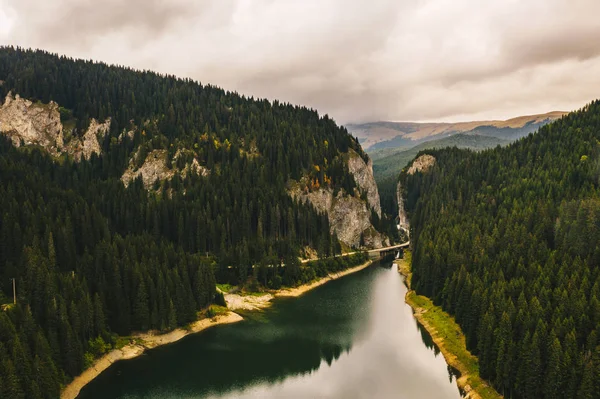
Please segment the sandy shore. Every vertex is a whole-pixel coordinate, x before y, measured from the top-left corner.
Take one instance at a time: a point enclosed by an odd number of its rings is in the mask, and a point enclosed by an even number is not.
[[[199,332],[205,329],[216,325],[233,323],[243,320],[241,316],[231,311],[210,319],[202,319],[195,322],[187,329],[179,328],[165,334],[153,334],[149,333],[137,334],[131,338],[139,343],[124,346],[122,349],[113,350],[102,357],[64,388],[61,394],[61,399],[75,399],[82,388],[99,375],[116,361],[134,358],[143,354],[146,349],[150,349],[175,342],[190,334]],[[271,305],[272,299],[276,297],[297,297],[311,290],[328,282],[362,270],[374,262],[370,260],[363,264],[337,273],[332,273],[325,277],[311,283],[302,285],[298,287],[278,290],[272,293],[267,293],[263,295],[250,295],[224,294],[229,310],[256,310],[265,308]]]
[[[227,306],[230,310],[258,310],[271,306],[273,299],[279,297],[297,297],[307,292],[328,282],[362,270],[372,264],[373,260],[370,260],[358,266],[336,273],[331,273],[327,276],[310,283],[305,284],[294,288],[285,288],[261,295],[250,295],[228,294],[224,295]]]
[[[61,394],[61,399],[75,399],[79,394],[81,389],[99,375],[116,361],[131,359],[141,355],[145,350],[175,342],[190,334],[199,332],[210,327],[222,324],[227,324],[237,322],[243,320],[241,316],[232,312],[227,312],[226,314],[218,315],[211,319],[206,318],[197,321],[192,324],[189,329],[184,329],[180,328],[165,334],[152,334],[146,333],[133,336],[133,339],[141,343],[127,345],[120,349],[116,349],[111,351],[96,361],[91,367],[86,370],[65,387]]]
[[[344,270],[340,272],[336,273],[330,273],[329,275],[311,283],[306,284],[293,288],[288,288],[279,290],[275,293],[275,297],[297,297],[309,291],[330,281],[335,280],[350,274],[355,273],[359,271],[364,269],[369,266],[375,261],[369,260],[364,263],[358,266]]]

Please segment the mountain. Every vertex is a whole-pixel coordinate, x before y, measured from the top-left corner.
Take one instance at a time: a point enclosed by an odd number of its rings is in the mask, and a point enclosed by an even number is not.
[[[419,165],[427,164],[427,168],[408,168],[400,176],[398,203],[405,205],[410,225],[413,269],[412,285],[418,293],[427,296],[453,316],[464,332],[468,349],[479,358],[479,373],[507,398],[594,398],[600,391],[600,266],[600,173],[600,100],[543,127],[536,133],[507,146],[476,152],[452,148],[422,151],[414,162]]]
[[[398,148],[389,148],[374,151],[370,156],[373,161],[373,168],[376,181],[392,176],[397,177],[402,169],[422,150],[438,148],[453,147],[469,149],[477,151],[497,146],[508,145],[511,141],[494,137],[461,134],[457,134],[449,137],[425,142],[408,149]]]
[[[395,214],[397,209],[396,192],[396,187],[399,174],[415,157],[419,152],[429,149],[452,147],[462,148],[477,151],[498,146],[508,145],[511,141],[493,137],[474,135],[457,134],[440,139],[425,142],[408,149],[400,148],[387,148],[376,150],[370,154],[373,164],[374,177],[377,183],[378,189],[381,199],[381,206],[384,211],[389,214]]]
[[[308,281],[328,271],[326,263],[300,265],[298,256],[316,250],[322,258],[340,253],[342,248],[376,246],[389,241],[381,231],[388,224],[381,212],[370,160],[356,140],[329,118],[307,108],[247,97],[186,79],[53,55],[45,52],[6,47],[0,48],[0,223],[0,375],[0,398],[57,398],[62,386],[118,341],[118,337],[145,330],[169,330],[197,319],[197,312],[222,301],[215,288],[216,282],[244,285],[259,281],[271,288]],[[5,305],[12,296],[12,278],[17,286],[17,306]]]
[[[424,123],[402,122],[372,122],[361,124],[351,124],[347,125],[349,132],[358,138],[363,147],[370,152],[381,148],[412,147],[423,142],[438,139],[460,133],[489,136],[501,139],[514,140],[532,133],[542,126],[565,115],[565,112],[554,111],[544,114],[522,116],[503,121],[477,121],[453,123]]]

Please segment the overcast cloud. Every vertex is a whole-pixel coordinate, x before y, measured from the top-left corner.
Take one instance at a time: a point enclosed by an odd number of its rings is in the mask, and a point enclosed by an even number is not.
[[[518,115],[579,108],[600,95],[600,0],[588,0],[266,0],[0,0],[0,43],[39,48],[54,52],[188,77],[245,94],[307,105],[329,114],[342,123],[376,120],[447,121],[478,119],[502,119]]]

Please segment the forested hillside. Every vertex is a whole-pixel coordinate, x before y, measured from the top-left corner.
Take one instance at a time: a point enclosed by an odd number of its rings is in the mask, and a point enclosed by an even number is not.
[[[419,152],[428,149],[451,147],[464,148],[476,151],[494,147],[498,145],[505,145],[511,143],[509,141],[493,137],[489,137],[477,135],[456,134],[449,137],[425,142],[409,149],[393,148],[387,148],[375,151],[369,154],[373,160],[373,168],[374,174],[378,187],[381,200],[382,209],[389,214],[393,214],[397,208],[396,191],[398,180],[398,176],[401,172]]]
[[[57,56],[42,52],[0,47],[0,97],[15,93],[43,107],[52,100],[58,104],[66,136],[81,137],[93,120],[109,122],[110,130],[100,139],[100,152],[76,159],[65,152],[53,155],[40,146],[15,146],[6,137],[0,137],[0,304],[12,302],[12,277],[17,281],[17,306],[4,306],[0,314],[0,398],[57,398],[61,386],[76,375],[118,335],[149,329],[166,330],[195,320],[197,312],[215,300],[215,280],[236,284],[256,277],[267,286],[291,285],[305,277],[296,257],[306,246],[317,250],[320,256],[329,256],[341,250],[337,238],[331,235],[327,215],[317,213],[311,206],[295,202],[285,190],[290,179],[307,181],[306,192],[317,186],[353,194],[356,185],[343,156],[351,149],[367,160],[356,140],[330,119],[306,108],[249,98],[188,80]],[[148,187],[139,175],[132,183],[121,181],[127,168],[138,168],[156,149],[167,153],[168,178],[156,180]],[[291,266],[284,270],[267,266],[284,261]],[[191,173],[191,165],[207,173]],[[255,263],[266,267],[253,269]]]
[[[401,176],[405,185],[412,232],[413,258],[413,287],[455,316],[466,336],[468,348],[480,358],[480,375],[488,380],[507,398],[598,398],[600,391],[600,201],[600,102],[596,101],[580,111],[570,114],[509,146],[477,153],[455,149],[428,150],[437,160],[430,172]]]

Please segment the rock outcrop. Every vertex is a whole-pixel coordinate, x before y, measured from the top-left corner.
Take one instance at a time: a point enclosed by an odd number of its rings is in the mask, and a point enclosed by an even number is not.
[[[322,187],[313,191],[305,191],[300,188],[306,184],[292,184],[292,188],[287,191],[293,198],[305,202],[309,202],[317,211],[328,215],[331,233],[335,233],[341,242],[351,247],[359,247],[376,248],[389,245],[389,239],[384,235],[376,231],[371,222],[371,209],[381,218],[381,209],[379,193],[373,176],[372,163],[367,164],[355,151],[351,150],[347,155],[349,171],[353,176],[358,188],[352,194],[340,189],[335,196],[333,189]],[[366,203],[362,198],[363,194],[367,199]]]
[[[167,150],[152,150],[146,157],[141,167],[136,168],[135,165],[140,155],[139,150],[130,161],[128,166],[121,178],[122,182],[127,186],[140,175],[146,189],[151,189],[153,185],[157,180],[161,182],[173,178],[179,171],[183,177],[189,172],[194,173],[204,177],[209,175],[210,170],[201,165],[195,158],[181,170],[174,167],[169,168],[167,164]],[[175,163],[180,153],[178,150],[173,159],[173,163]]]
[[[417,172],[425,172],[429,170],[435,163],[436,159],[432,155],[424,154],[415,159],[407,172],[410,176],[411,175]]]
[[[101,154],[101,140],[108,134],[110,127],[111,120],[109,117],[104,123],[100,123],[92,118],[89,127],[83,136],[79,139],[72,139],[68,146],[68,152],[77,160],[84,158],[89,160],[93,153]]]
[[[397,185],[397,191],[396,196],[397,194],[398,212],[398,229],[406,234],[408,239],[410,235],[410,229],[408,217],[406,213],[404,202],[404,197],[401,182],[399,181]]]
[[[321,188],[315,191],[305,193],[296,188],[289,191],[289,194],[294,198],[303,202],[308,202],[319,212],[327,214],[330,226],[330,233],[335,233],[341,242],[351,247],[359,247],[362,245],[369,248],[378,248],[389,244],[389,239],[375,230],[370,221],[370,210],[365,202],[357,196],[349,195],[343,190],[338,191],[335,197],[332,189],[328,188]]]
[[[10,138],[15,146],[26,145],[37,145],[46,149],[51,155],[58,156],[66,152],[73,156],[75,160],[89,159],[93,153],[101,154],[101,141],[109,131],[111,121],[109,117],[103,124],[91,118],[89,127],[82,137],[73,136],[65,142],[58,104],[52,101],[47,104],[37,103],[21,98],[18,94],[14,96],[9,92],[0,108],[0,132]]]
[[[196,158],[194,158],[188,169],[193,173],[195,173],[199,175],[200,176],[205,177],[209,175],[210,171],[205,167],[199,164],[199,163]]]
[[[135,166],[135,160],[138,154],[131,160],[127,170],[122,175],[121,179],[125,186],[128,186],[131,181],[136,179],[139,176],[141,176],[146,189],[150,189],[156,180],[163,181],[172,178],[175,174],[175,170],[167,168],[167,150],[154,150],[147,154],[145,161],[140,168],[136,169]]]
[[[370,206],[377,214],[381,219],[381,209],[380,198],[374,177],[373,172],[372,160],[370,158],[368,165],[354,150],[350,149],[348,155],[349,153],[348,167],[351,174],[352,174],[357,185],[362,192],[366,193],[368,202]]]
[[[396,188],[397,192],[396,193],[398,205],[398,228],[406,234],[407,238],[409,238],[410,230],[409,221],[406,213],[402,186],[400,181],[399,181]],[[414,160],[407,172],[408,175],[412,175],[417,172],[425,173],[435,164],[436,160],[432,155],[424,154]]]
[[[5,99],[4,103],[0,108],[0,133],[9,137],[15,146],[26,145],[38,145],[46,149],[53,155],[58,155],[64,146],[63,137],[63,128],[60,118],[58,103],[52,102],[47,104],[35,103],[26,99],[21,98],[18,94],[14,96],[9,92]]]

